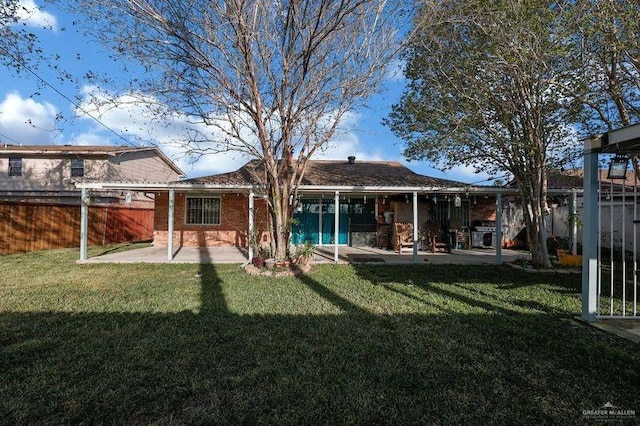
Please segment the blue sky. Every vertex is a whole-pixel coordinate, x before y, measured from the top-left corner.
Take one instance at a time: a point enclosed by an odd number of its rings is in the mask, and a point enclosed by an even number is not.
[[[89,95],[106,88],[91,86],[79,80],[77,84],[60,80],[57,72],[51,69],[48,63],[39,63],[35,72],[54,88],[38,83],[38,78],[27,72],[17,76],[10,70],[0,67],[0,141],[15,144],[54,144],[89,145],[137,143],[130,135],[152,135],[161,149],[175,161],[191,177],[218,173],[235,170],[247,160],[235,154],[221,154],[205,156],[193,163],[186,158],[182,149],[163,142],[176,135],[163,134],[163,129],[145,120],[143,115],[131,105],[101,113],[89,102]],[[346,159],[350,154],[361,160],[399,161],[417,173],[472,183],[484,180],[486,176],[474,175],[469,168],[460,167],[445,173],[434,169],[425,162],[407,162],[402,156],[403,142],[380,122],[389,114],[392,105],[399,100],[405,83],[401,71],[401,64],[396,64],[388,73],[381,92],[371,97],[366,106],[349,115],[342,125],[343,131],[318,159]],[[56,63],[76,76],[81,76],[92,69],[114,75],[119,69],[107,59],[103,49],[97,42],[89,40],[73,27],[73,18],[49,6],[42,8],[36,0],[22,0],[23,6],[31,12],[23,16],[24,22],[39,38],[46,56],[60,56]],[[79,111],[79,108],[92,111],[93,119]],[[59,114],[64,119],[55,121]]]

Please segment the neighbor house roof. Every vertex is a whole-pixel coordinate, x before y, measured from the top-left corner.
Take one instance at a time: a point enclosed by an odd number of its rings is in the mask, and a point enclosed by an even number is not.
[[[108,146],[104,145],[83,146],[75,145],[22,145],[0,144],[0,157],[6,157],[11,155],[30,156],[94,156],[114,156],[127,153],[151,151],[155,154],[173,170],[180,175],[184,176],[184,172],[157,147]]]
[[[469,184],[417,174],[398,162],[388,161],[356,161],[352,163],[348,161],[322,160],[309,160],[301,185],[328,187],[350,186],[411,187],[463,187]],[[258,184],[263,181],[264,169],[258,160],[253,160],[237,170],[232,172],[186,180],[183,182],[194,183],[229,185],[235,185]]]
[[[553,171],[548,174],[548,189],[568,189],[583,188],[584,176],[584,171],[581,169],[562,172],[558,171]],[[598,170],[599,180],[602,184],[607,185],[613,183],[614,187],[622,187],[623,183],[627,187],[633,188],[635,181],[635,173],[632,167],[630,165],[625,180],[619,179],[612,180],[608,179],[608,169],[602,168]]]

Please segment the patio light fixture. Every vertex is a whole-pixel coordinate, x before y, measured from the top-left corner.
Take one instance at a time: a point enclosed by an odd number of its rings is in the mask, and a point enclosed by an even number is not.
[[[454,206],[457,207],[461,207],[462,203],[462,202],[461,198],[459,194],[456,194],[454,198]]]
[[[628,160],[627,156],[620,155],[616,155],[610,162],[607,177],[609,179],[626,179],[627,174]]]

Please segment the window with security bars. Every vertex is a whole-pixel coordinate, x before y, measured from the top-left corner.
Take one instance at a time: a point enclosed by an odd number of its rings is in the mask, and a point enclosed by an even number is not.
[[[192,225],[219,225],[220,223],[221,201],[219,197],[186,197],[186,218],[185,223]]]
[[[9,157],[9,168],[8,172],[9,176],[22,176],[22,158],[18,157]]]
[[[460,207],[455,207],[452,199],[447,199],[443,200],[438,200],[436,205],[433,207],[431,220],[440,224],[443,229],[450,229],[452,226],[469,227],[470,209],[470,205],[469,200],[463,199],[462,198]]]
[[[72,160],[71,158],[71,177],[83,177],[84,175],[84,159],[73,158]]]

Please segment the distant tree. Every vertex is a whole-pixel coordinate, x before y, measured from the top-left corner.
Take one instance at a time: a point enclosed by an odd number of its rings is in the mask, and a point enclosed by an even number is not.
[[[561,166],[576,151],[570,126],[579,110],[575,94],[567,89],[582,90],[580,80],[568,59],[575,51],[575,38],[566,33],[571,1],[559,2],[539,0],[501,0],[490,2],[482,0],[424,0],[414,21],[415,31],[406,52],[406,76],[410,82],[399,103],[394,106],[387,123],[395,133],[406,140],[405,156],[411,159],[427,159],[446,169],[458,165],[467,165],[494,175],[508,172],[517,186],[522,200],[528,240],[534,264],[541,266],[551,266],[546,243],[547,233],[544,221],[547,193],[547,169]]]
[[[165,111],[182,114],[202,125],[184,136],[189,152],[200,154],[227,151],[234,151],[259,159],[264,170],[264,183],[270,206],[276,257],[284,258],[288,251],[294,200],[308,161],[334,137],[345,114],[363,102],[378,86],[391,59],[400,46],[396,35],[406,14],[401,2],[380,0],[236,0],[222,1],[188,0],[79,0],[80,9],[90,16],[95,35],[119,55],[132,59],[146,68],[146,77],[131,82],[131,88],[160,103]],[[282,160],[294,153],[292,165]]]

